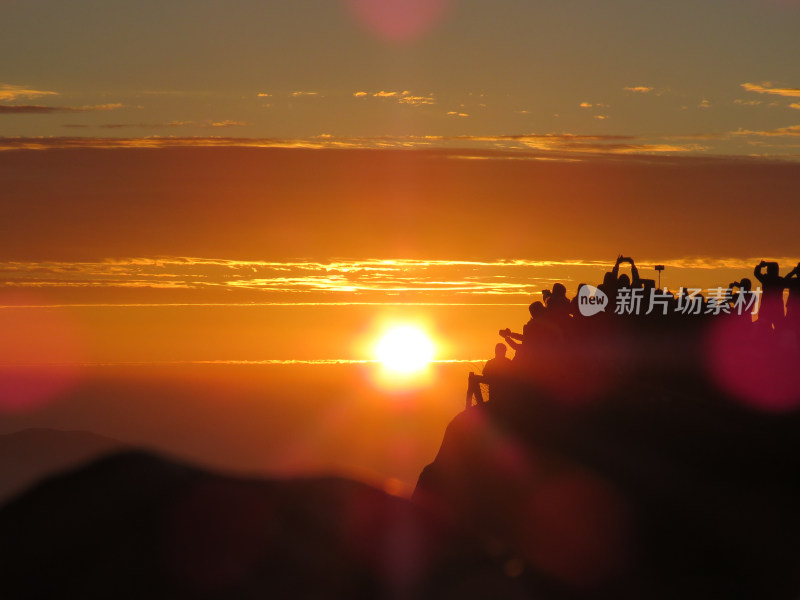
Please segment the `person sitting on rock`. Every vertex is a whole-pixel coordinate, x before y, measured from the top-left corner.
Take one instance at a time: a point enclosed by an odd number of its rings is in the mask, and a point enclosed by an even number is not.
[[[489,399],[495,402],[502,401],[505,397],[511,375],[512,361],[506,356],[507,348],[505,344],[501,343],[497,343],[495,347],[495,356],[487,361],[482,371],[483,377],[483,383],[487,384],[489,388]]]
[[[540,302],[536,301],[529,306],[531,318],[524,326],[521,334],[513,332],[509,329],[501,330],[500,334],[511,348],[515,350],[515,356],[513,360],[514,364],[529,364],[535,361],[536,353],[561,338],[560,329],[548,319],[545,306]]]

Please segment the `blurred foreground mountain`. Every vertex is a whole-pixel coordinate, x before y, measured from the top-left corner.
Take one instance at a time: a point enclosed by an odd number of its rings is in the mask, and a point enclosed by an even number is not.
[[[731,399],[699,377],[673,371],[638,374],[581,401],[527,383],[484,405],[469,408],[455,417],[447,429],[438,456],[423,471],[412,500],[396,497],[358,482],[335,478],[264,480],[223,476],[143,452],[122,452],[49,479],[7,503],[0,511],[0,553],[2,598],[133,598],[196,599],[248,598],[613,599],[797,599],[800,588],[800,412],[764,411]]]
[[[44,478],[58,472],[75,468],[108,453],[119,450],[125,446],[123,442],[88,432],[66,431],[43,428],[31,428],[0,436],[0,505]]]

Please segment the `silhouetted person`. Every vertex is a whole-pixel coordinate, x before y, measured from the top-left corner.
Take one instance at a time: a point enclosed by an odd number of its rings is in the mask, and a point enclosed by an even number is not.
[[[728,290],[728,295],[730,299],[731,313],[752,320],[752,311],[757,301],[755,295],[752,291],[752,283],[750,279],[742,277],[741,281],[735,281],[730,284]],[[733,290],[738,288],[738,292]]]
[[[637,288],[641,287],[641,281],[638,270],[632,258],[619,255],[612,271],[617,280],[617,288],[630,287]],[[619,268],[622,263],[630,263],[632,280],[627,274],[619,275],[618,276]]]
[[[560,327],[565,327],[570,319],[570,302],[566,294],[566,289],[564,285],[560,283],[555,283],[548,297],[545,304],[547,310],[546,315],[548,319],[555,323]]]
[[[635,264],[632,258],[624,256],[620,254],[617,258],[614,266],[611,271],[604,275],[603,283],[597,287],[605,293],[609,300],[609,306],[613,307],[616,306],[617,293],[620,288],[640,287],[640,281],[638,269]],[[621,263],[630,263],[632,272],[633,280],[625,274],[619,276],[619,271]]]
[[[613,272],[608,272],[604,274],[603,282],[596,287],[606,294],[610,300],[610,304],[613,306],[616,295],[617,278]]]
[[[597,288],[605,293],[609,300],[609,306],[615,306],[618,286],[618,278],[619,266],[622,259],[622,255],[618,255],[617,259],[614,266],[611,271],[604,273],[603,282]]]
[[[577,288],[575,295],[570,302],[569,308],[569,312],[573,320],[584,318],[580,310],[580,294],[583,288],[589,284],[584,283],[580,283]]]
[[[705,299],[699,291],[687,288],[681,288],[681,292],[676,302],[676,312],[682,315],[699,318],[703,317],[706,307]]]
[[[508,345],[516,351],[513,363],[529,363],[534,361],[537,350],[551,343],[560,337],[560,331],[555,325],[547,320],[545,306],[540,302],[536,301],[529,306],[530,320],[524,325],[522,333],[513,332],[509,329],[501,330],[500,334]]]
[[[476,406],[479,406],[485,404],[480,385],[483,381],[483,376],[477,374],[473,372],[470,372],[468,378],[468,386],[466,394],[466,409],[470,409],[474,398]]]
[[[610,298],[617,293],[617,277],[612,270],[610,271],[603,276],[603,283],[597,286],[599,290],[600,289]]]
[[[669,321],[674,319],[676,303],[675,294],[666,288],[660,289],[654,289],[654,294],[660,303],[657,309],[654,306],[654,313],[660,318]]]
[[[786,304],[786,325],[800,336],[800,262],[798,265],[784,277],[785,285],[789,292],[788,298]]]
[[[779,275],[779,263],[761,260],[754,270],[754,275],[761,284],[762,290],[761,303],[758,314],[758,323],[769,330],[778,329],[783,325],[784,319],[783,291],[786,286],[784,278]],[[766,273],[762,272],[766,266]]]
[[[495,347],[495,357],[487,361],[483,369],[483,376],[484,382],[489,386],[489,399],[496,402],[504,400],[509,384],[509,380],[511,376],[512,362],[506,355],[507,351],[506,345],[502,343],[498,343]]]

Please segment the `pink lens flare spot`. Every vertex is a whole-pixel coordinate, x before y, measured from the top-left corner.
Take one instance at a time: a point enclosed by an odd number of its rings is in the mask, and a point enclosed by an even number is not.
[[[20,413],[32,411],[57,400],[60,394],[75,385],[79,378],[78,366],[48,365],[0,365],[0,413]]]
[[[440,533],[429,517],[398,498],[387,498],[382,492],[360,485],[337,495],[342,511],[340,522],[342,538],[344,542],[342,550],[349,559],[357,564],[366,564],[396,586],[406,587],[417,584],[437,558],[441,545]]]
[[[43,307],[42,298],[5,294],[0,296],[0,412],[14,413],[30,411],[54,401],[78,381],[80,374],[80,363],[85,359],[80,327],[64,309]]]
[[[588,473],[576,470],[559,474],[541,485],[528,499],[526,518],[521,525],[528,560],[538,568],[574,588],[591,588],[617,576],[624,570],[629,558],[630,543],[628,513],[625,502],[613,487]]]
[[[741,319],[717,319],[709,333],[706,346],[706,363],[709,373],[720,388],[748,406],[764,412],[781,413],[800,408],[800,370],[796,369],[800,361],[800,352],[797,339],[788,332],[766,331]]]
[[[361,25],[379,38],[392,42],[404,42],[416,39],[431,31],[434,27],[443,21],[454,5],[455,0],[346,0],[347,7]]]

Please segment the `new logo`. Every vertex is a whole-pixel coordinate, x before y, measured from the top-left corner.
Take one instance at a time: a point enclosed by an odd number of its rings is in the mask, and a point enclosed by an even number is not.
[[[588,317],[604,311],[608,305],[608,297],[603,291],[596,287],[589,284],[582,286],[578,294],[578,305],[581,315]]]

